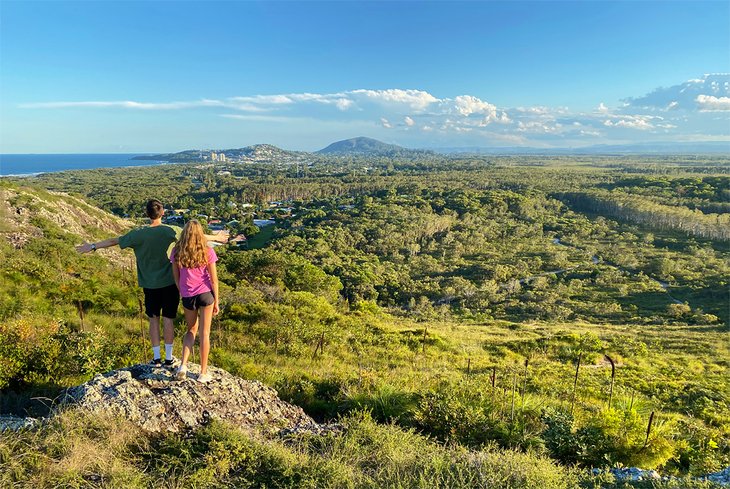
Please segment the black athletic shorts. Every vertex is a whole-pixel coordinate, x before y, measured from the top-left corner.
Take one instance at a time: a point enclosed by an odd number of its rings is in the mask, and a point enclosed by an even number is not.
[[[160,310],[163,317],[174,319],[177,315],[178,306],[180,301],[180,297],[177,285],[173,284],[166,287],[153,289],[147,288],[143,288],[145,299],[145,311],[148,317],[155,317],[160,316]]]
[[[190,297],[182,297],[183,308],[190,310],[195,310],[201,307],[209,306],[214,304],[215,300],[214,296],[212,292],[206,292]]]

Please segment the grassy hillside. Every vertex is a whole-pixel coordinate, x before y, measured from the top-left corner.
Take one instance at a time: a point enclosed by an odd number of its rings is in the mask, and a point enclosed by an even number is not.
[[[660,468],[672,474],[702,474],[730,465],[730,349],[722,322],[722,293],[712,296],[727,266],[721,247],[664,230],[649,231],[637,225],[579,214],[552,198],[522,190],[435,190],[395,185],[363,196],[320,199],[297,204],[294,218],[280,225],[266,248],[245,252],[219,250],[223,313],[214,321],[212,362],[240,376],[261,380],[320,420],[343,418],[352,427],[346,434],[325,440],[258,440],[219,424],[191,438],[126,438],[123,420],[87,420],[73,410],[44,429],[5,437],[0,444],[0,472],[10,481],[82,486],[103,479],[113,485],[155,484],[167,476],[181,486],[183,474],[194,477],[200,487],[224,484],[279,487],[493,487],[493,480],[505,481],[502,487],[534,487],[536,479],[547,487],[590,487],[605,483],[577,469],[618,464]],[[74,198],[5,183],[3,189],[2,253],[9,257],[0,267],[4,288],[0,300],[0,411],[42,413],[41,395],[52,399],[59,390],[105,370],[147,358],[147,339],[129,254],[108,251],[80,257],[72,245],[117,234],[131,225]],[[101,450],[99,460],[85,460],[78,446]],[[176,351],[184,329],[178,317]],[[172,469],[154,461],[157,456],[169,462]],[[669,293],[656,280],[670,282]]]

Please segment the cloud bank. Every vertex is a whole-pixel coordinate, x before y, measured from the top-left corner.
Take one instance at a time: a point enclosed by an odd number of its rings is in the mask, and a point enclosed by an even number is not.
[[[617,141],[623,142],[666,139],[681,140],[717,139],[730,140],[730,73],[713,73],[669,87],[658,88],[643,96],[625,99],[614,108],[602,101],[591,111],[575,111],[565,107],[532,106],[500,107],[497,103],[469,94],[443,98],[419,89],[357,89],[334,93],[308,93],[262,94],[168,102],[118,101],[58,101],[25,103],[20,108],[32,110],[61,110],[65,109],[153,111],[210,111],[233,124],[242,124],[248,122],[310,126],[320,123],[329,127],[338,124],[364,124],[376,131],[373,135],[392,140],[405,139],[422,146],[449,144],[560,146],[576,146]]]

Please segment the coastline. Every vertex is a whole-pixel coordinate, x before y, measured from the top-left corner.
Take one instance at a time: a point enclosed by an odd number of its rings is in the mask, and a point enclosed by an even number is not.
[[[125,154],[111,153],[107,154],[0,154],[0,178],[28,178],[50,173],[57,173],[67,171],[77,171],[124,168],[175,164],[164,160],[146,160],[133,158],[140,155],[135,153]],[[4,172],[4,166],[9,166],[8,173]],[[30,167],[26,172],[24,166]],[[7,160],[11,160],[11,164],[7,164]]]

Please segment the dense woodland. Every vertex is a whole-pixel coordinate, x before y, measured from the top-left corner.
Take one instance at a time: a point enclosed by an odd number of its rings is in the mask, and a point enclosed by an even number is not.
[[[610,487],[610,481],[587,476],[584,468],[622,464],[657,468],[679,475],[706,473],[730,465],[730,354],[728,316],[730,160],[717,157],[446,157],[429,154],[420,159],[318,157],[287,164],[192,164],[64,172],[2,182],[10,210],[24,208],[37,232],[19,247],[0,239],[5,261],[0,267],[5,286],[0,297],[0,411],[42,413],[43,405],[32,398],[47,397],[96,373],[146,358],[138,292],[128,257],[114,260],[108,255],[78,256],[72,250],[82,237],[53,218],[65,197],[46,190],[73,193],[116,215],[139,220],[146,198],[161,198],[171,209],[188,209],[185,219],[201,214],[252,225],[249,249],[219,249],[223,310],[214,325],[212,362],[242,377],[260,379],[322,421],[345,416],[354,428],[327,453],[337,453],[347,476],[322,469],[319,448],[304,442],[278,458],[279,470],[314,478],[321,487],[376,487],[394,483],[368,472],[367,463],[341,450],[344,445],[371,451],[384,467],[400,457],[382,447],[417,444],[425,458],[412,462],[400,483],[416,487],[428,471],[458,487],[469,487],[470,467],[442,469],[437,460],[458,460],[457,449],[478,457],[515,457],[512,462],[550,487]],[[144,481],[161,475],[149,460],[156,449],[210,456],[215,445],[260,454],[272,449],[236,438],[226,427],[213,427],[189,447],[183,439],[157,440],[124,459]],[[29,462],[2,454],[35,443],[21,437],[0,442],[0,467],[48,481],[56,477]],[[245,466],[245,456],[217,474],[199,473],[216,481],[238,477],[235,464],[264,477],[265,468]],[[255,235],[252,219],[275,218],[275,228]],[[86,224],[80,228],[100,238],[115,234],[109,227]],[[290,462],[287,457],[310,459],[316,473]],[[261,479],[272,487],[296,487],[295,483]],[[532,487],[526,479],[510,487]]]

